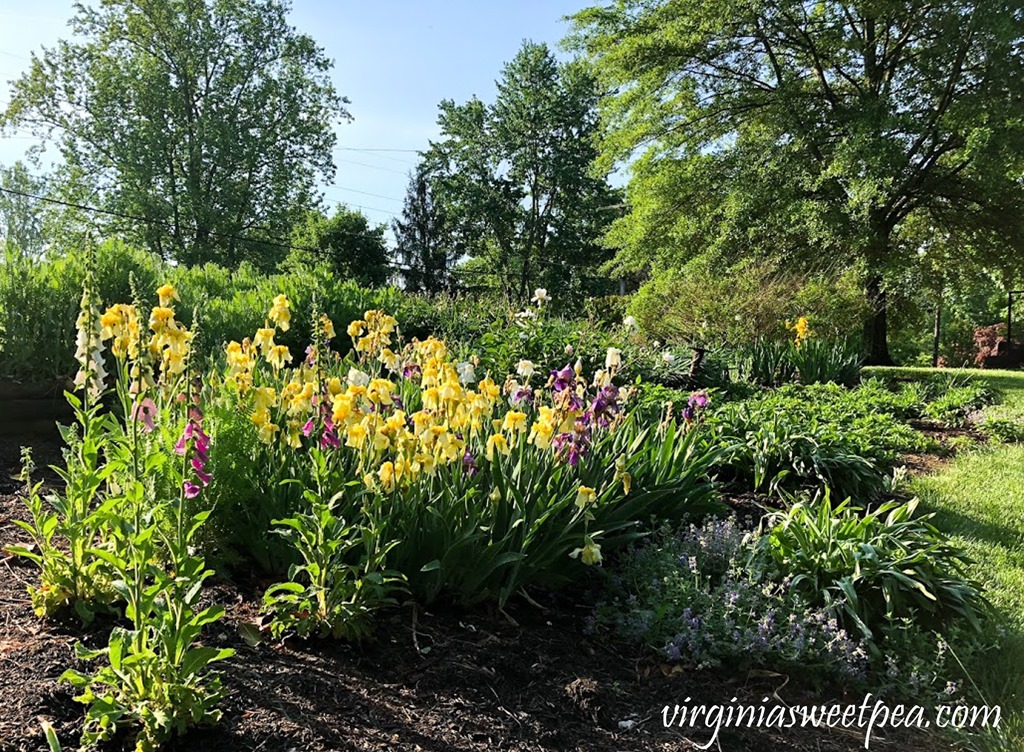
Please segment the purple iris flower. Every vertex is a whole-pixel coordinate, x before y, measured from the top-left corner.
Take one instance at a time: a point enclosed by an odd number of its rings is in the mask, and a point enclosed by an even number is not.
[[[512,404],[516,406],[525,401],[528,404],[532,404],[533,396],[532,390],[528,387],[524,386],[519,386],[513,393],[511,397]]]
[[[559,371],[551,371],[551,376],[553,380],[553,388],[556,393],[564,391],[575,386],[575,372],[571,365],[567,365]]]

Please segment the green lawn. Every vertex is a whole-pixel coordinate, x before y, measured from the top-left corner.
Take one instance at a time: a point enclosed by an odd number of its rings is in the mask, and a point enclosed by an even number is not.
[[[914,480],[914,488],[925,506],[937,513],[935,524],[958,539],[974,559],[974,575],[988,586],[990,599],[1005,614],[1009,631],[998,654],[986,656],[967,668],[990,704],[1000,704],[1009,716],[1006,730],[1009,737],[992,749],[1024,750],[1024,444],[985,446],[962,453],[939,472]],[[1000,403],[986,409],[989,414],[1024,419],[1024,372],[941,369],[947,372],[984,380],[1000,392]],[[898,376],[917,377],[936,373],[935,369],[902,368],[898,369],[865,369],[869,372],[897,372]]]

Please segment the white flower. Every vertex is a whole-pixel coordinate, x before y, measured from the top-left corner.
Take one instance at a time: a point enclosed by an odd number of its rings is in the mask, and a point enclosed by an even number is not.
[[[75,358],[81,366],[74,380],[75,388],[80,389],[87,389],[89,397],[94,400],[98,400],[104,389],[104,384],[107,374],[104,367],[103,354],[105,347],[102,340],[102,331],[99,308],[92,291],[92,277],[90,273],[81,301],[81,309],[76,322],[77,329]]]
[[[651,344],[654,349],[658,349],[662,346],[661,345],[660,341],[656,340]]]
[[[537,314],[533,310],[529,308],[515,314],[515,318],[520,319],[525,319],[536,318]]]
[[[458,373],[460,382],[465,385],[474,383],[477,379],[476,378],[474,366],[471,362],[462,362],[457,365],[456,369]]]
[[[662,355],[662,359],[664,363],[670,365],[674,363],[676,359],[675,355],[670,351],[665,351]]]
[[[544,288],[537,288],[532,299],[531,300],[541,306],[550,301],[551,299],[546,289]]]
[[[571,356],[574,352],[574,348],[571,344],[567,344],[565,347],[565,354]]]
[[[637,327],[637,323],[635,317],[628,315],[623,320],[623,326],[629,331],[635,330]]]
[[[614,347],[609,347],[606,354],[605,367],[609,370],[617,368],[621,365],[621,350]]]
[[[518,363],[516,368],[517,374],[528,380],[535,372],[535,366],[533,362],[522,358]]]
[[[348,383],[355,386],[366,386],[369,384],[370,378],[368,374],[353,367],[349,371],[347,377]]]

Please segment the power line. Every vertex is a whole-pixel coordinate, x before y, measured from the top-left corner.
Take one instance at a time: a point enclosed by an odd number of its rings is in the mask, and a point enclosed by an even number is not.
[[[421,150],[412,149],[390,148],[351,147],[335,147],[340,150],[356,151],[369,152],[390,152],[413,153],[419,154]]]
[[[404,171],[367,163],[349,159],[337,158],[337,162],[343,162],[351,164],[359,165],[364,167],[402,175],[404,176],[408,175],[408,171]]]
[[[411,166],[415,166],[417,163],[408,159],[393,157],[381,152],[402,152],[421,153],[415,150],[397,149],[377,149],[350,147],[339,147],[334,147],[334,151],[344,151],[353,152],[391,161]]]
[[[351,192],[397,202],[402,204],[403,200],[394,197],[365,191],[344,186],[332,185],[327,188]]]
[[[6,193],[79,210],[170,228],[174,227],[171,223],[160,219],[125,213],[30,193],[8,188],[0,187],[0,192]],[[319,254],[322,249],[296,245],[290,242],[275,238],[271,239],[244,236],[212,230],[208,230],[209,235],[243,242],[260,244],[287,250],[298,250]],[[451,268],[451,273],[492,276],[496,274],[486,269]],[[575,267],[543,259],[534,259],[532,263],[572,271],[578,271]],[[334,230],[341,234],[353,237],[363,237],[380,238],[376,233]],[[392,263],[382,264],[395,271],[423,271],[414,267]],[[581,278],[605,281],[607,277],[597,277],[580,273]]]

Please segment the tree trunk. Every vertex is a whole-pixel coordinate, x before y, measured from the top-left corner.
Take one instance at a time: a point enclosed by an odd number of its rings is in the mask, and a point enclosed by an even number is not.
[[[887,295],[882,285],[881,275],[874,274],[868,278],[865,290],[869,309],[867,315],[864,332],[864,343],[867,365],[890,366],[894,364],[888,349],[887,334]]]
[[[941,322],[943,302],[941,291],[936,304],[934,320],[932,356],[932,368],[938,368],[941,336]]]

